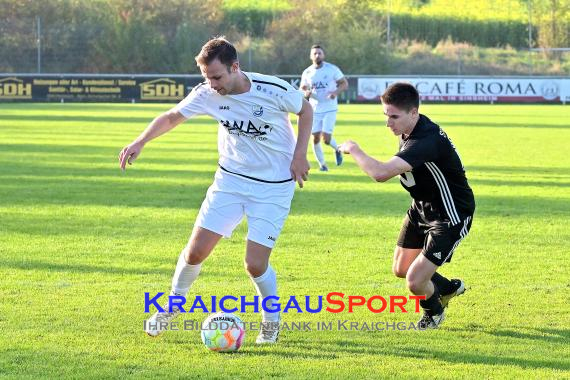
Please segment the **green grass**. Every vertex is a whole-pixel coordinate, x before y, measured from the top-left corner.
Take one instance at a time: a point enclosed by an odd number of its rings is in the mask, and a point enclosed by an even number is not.
[[[426,105],[421,109],[444,127],[460,151],[478,204],[471,235],[459,246],[452,263],[443,267],[443,274],[464,279],[470,288],[464,296],[452,301],[445,324],[437,331],[335,331],[285,332],[275,347],[255,347],[255,332],[248,332],[243,350],[233,355],[210,353],[201,344],[198,332],[175,331],[153,340],[142,333],[144,292],[167,291],[178,253],[185,243],[216,166],[216,124],[205,117],[190,121],[147,146],[138,161],[124,174],[118,168],[116,156],[166,105],[86,104],[0,104],[0,378],[107,378],[116,377],[263,378],[553,378],[570,377],[569,341],[570,241],[570,176],[568,108],[563,106],[477,105]],[[396,179],[380,185],[366,178],[351,160],[327,173],[318,172],[311,154],[313,169],[307,186],[295,194],[292,211],[271,259],[277,272],[281,296],[323,295],[334,290],[356,295],[408,295],[403,281],[391,275],[392,251],[409,198]],[[231,239],[224,239],[206,263],[191,293],[203,295],[253,295],[253,288],[242,267],[246,226],[240,225]],[[384,126],[378,105],[342,105],[335,133],[339,141],[352,137],[374,156],[386,160],[396,151],[397,141]],[[416,313],[374,314],[360,309],[354,313],[286,314],[283,321],[357,321],[416,322]],[[255,322],[259,318],[248,312],[243,319]]]

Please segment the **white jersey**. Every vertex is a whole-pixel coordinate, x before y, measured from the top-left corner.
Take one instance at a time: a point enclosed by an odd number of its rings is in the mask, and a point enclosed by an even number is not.
[[[197,115],[209,115],[218,121],[218,147],[220,168],[224,171],[254,180],[265,182],[285,182],[291,180],[290,167],[296,143],[296,139],[289,117],[289,113],[299,113],[302,107],[303,94],[285,81],[273,76],[244,72],[251,84],[250,90],[246,93],[234,95],[220,95],[207,84],[203,83],[195,87],[188,96],[173,109],[187,118]]]
[[[307,86],[311,89],[310,102],[313,107],[315,113],[321,113],[335,111],[338,109],[338,98],[331,99],[327,98],[328,94],[336,90],[337,88],[337,81],[343,78],[344,76],[340,69],[335,65],[324,61],[320,69],[313,65],[310,66],[303,71],[301,79],[301,86]]]

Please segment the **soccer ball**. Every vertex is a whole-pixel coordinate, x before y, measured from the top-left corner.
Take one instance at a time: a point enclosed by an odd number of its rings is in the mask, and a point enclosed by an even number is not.
[[[218,312],[218,313],[211,315],[203,321],[201,332],[201,337],[204,344],[209,350],[220,352],[230,352],[237,351],[241,346],[245,336],[245,332],[242,321],[235,315],[230,313]]]

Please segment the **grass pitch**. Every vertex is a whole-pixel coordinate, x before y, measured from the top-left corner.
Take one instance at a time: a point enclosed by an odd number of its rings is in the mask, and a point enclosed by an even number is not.
[[[216,123],[206,118],[192,120],[147,145],[139,159],[125,174],[118,169],[117,152],[139,134],[149,121],[170,105],[86,104],[0,104],[0,376],[15,378],[38,377],[62,378],[161,377],[215,378],[551,378],[570,377],[570,307],[566,298],[570,288],[570,230],[567,225],[570,212],[569,106],[425,105],[421,109],[448,132],[461,154],[477,203],[473,229],[441,273],[466,280],[469,291],[450,303],[445,324],[438,331],[283,331],[279,344],[271,347],[254,346],[256,331],[247,331],[245,344],[238,354],[217,354],[205,350],[196,331],[173,331],[153,340],[142,333],[144,292],[167,291],[179,251],[185,245],[200,205],[216,167]],[[391,275],[392,254],[402,218],[411,200],[395,179],[380,185],[365,177],[348,156],[344,165],[321,174],[310,152],[313,169],[305,188],[296,192],[292,211],[272,256],[281,296],[325,295],[332,290],[354,295],[408,295],[403,281]],[[246,226],[242,224],[231,239],[224,239],[209,258],[191,292],[202,295],[253,295],[253,288],[242,267]],[[335,133],[338,142],[350,137],[379,159],[388,159],[397,149],[397,139],[385,128],[379,105],[341,106]],[[419,317],[416,313],[373,314],[360,307],[355,313],[285,314],[284,321],[416,322]],[[257,321],[259,317],[247,312],[244,320]],[[204,314],[182,318],[204,320]],[[333,162],[332,150],[326,152],[329,162]]]

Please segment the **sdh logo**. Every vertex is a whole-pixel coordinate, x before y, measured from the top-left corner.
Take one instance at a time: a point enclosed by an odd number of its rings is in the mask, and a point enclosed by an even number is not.
[[[32,87],[31,83],[24,84],[23,80],[13,77],[9,77],[0,80],[0,99],[32,99]]]
[[[173,80],[165,78],[158,79],[146,82],[140,84],[141,93],[141,100],[180,100],[184,97],[185,93],[183,84],[178,84]]]

